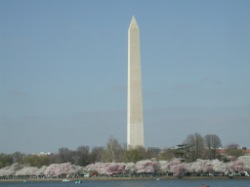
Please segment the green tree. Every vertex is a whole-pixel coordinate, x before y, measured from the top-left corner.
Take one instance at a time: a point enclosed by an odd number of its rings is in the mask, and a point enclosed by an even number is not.
[[[167,160],[172,160],[174,158],[180,158],[184,160],[189,160],[190,156],[190,150],[193,145],[185,144],[181,144],[179,145],[175,146],[177,147],[167,149],[163,151],[160,155],[160,159]]]
[[[146,151],[145,155],[146,159],[158,159],[159,156],[161,152],[161,149],[159,148],[151,148],[153,147],[145,149]]]
[[[226,147],[226,155],[230,156],[234,158],[237,158],[244,155],[244,153],[242,149],[239,149],[239,145],[237,144],[231,144],[227,146]]]
[[[204,136],[204,143],[206,148],[206,152],[205,157],[211,159],[215,159],[218,155],[217,156],[217,152],[216,150],[221,147],[222,147],[222,144],[220,139],[217,135],[213,134],[209,134]]]
[[[89,146],[80,146],[77,148],[76,155],[76,160],[77,158],[76,163],[78,165],[85,166],[89,164],[90,162],[90,157]]]
[[[104,147],[95,147],[93,148],[92,149],[90,155],[90,163],[101,162],[102,158],[102,154],[104,153]]]
[[[13,159],[14,164],[15,163],[19,163],[19,164],[23,163],[23,160],[25,155],[24,154],[19,152],[16,152],[11,155]]]
[[[127,162],[132,162],[136,163],[138,161],[145,159],[146,153],[146,151],[144,147],[139,146],[135,148],[128,148],[128,149],[124,151],[124,161]]]
[[[44,156],[36,155],[29,155],[25,157],[24,158],[24,164],[31,166],[37,167],[39,168],[43,166],[49,166],[47,165],[51,164],[49,156],[45,155]]]
[[[192,135],[188,135],[185,141],[184,140],[184,144],[188,144],[189,146],[188,150],[189,154],[187,158],[185,159],[188,161],[192,162],[199,158],[203,159],[204,150],[205,150],[203,137],[198,133],[196,133]]]
[[[13,163],[13,159],[11,155],[1,153],[0,156],[0,168],[1,168],[11,165]]]
[[[69,162],[73,163],[73,152],[67,148],[63,147],[59,149],[58,158],[58,162],[61,163]]]
[[[107,162],[117,162],[121,161],[122,155],[123,150],[121,145],[119,143],[117,139],[113,137],[110,137],[107,143],[107,145],[105,149],[104,150],[102,158],[102,161]]]
[[[165,149],[161,154],[160,152],[159,159],[162,160],[171,160],[176,157],[175,154],[175,150],[173,149]]]

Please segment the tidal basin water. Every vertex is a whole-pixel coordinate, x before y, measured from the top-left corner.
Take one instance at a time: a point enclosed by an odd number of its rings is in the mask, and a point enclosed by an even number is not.
[[[206,184],[210,187],[250,187],[250,179],[194,179],[171,179],[169,180],[102,180],[93,181],[91,180],[83,181],[83,182],[79,184],[75,184],[75,182],[74,181],[66,182],[0,182],[0,186],[7,187],[53,187],[78,187],[76,186],[83,187],[201,187],[202,184]]]

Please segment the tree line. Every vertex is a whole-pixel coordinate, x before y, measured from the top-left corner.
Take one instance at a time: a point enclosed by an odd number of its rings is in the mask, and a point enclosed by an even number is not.
[[[192,162],[198,159],[218,159],[226,162],[228,161],[227,157],[220,154],[217,150],[222,146],[220,138],[214,134],[208,134],[203,137],[199,133],[195,133],[187,136],[183,143],[173,148],[160,149],[158,148],[145,148],[143,147],[129,148],[125,145],[119,143],[117,139],[113,137],[110,137],[105,147],[93,147],[91,150],[89,146],[84,145],[79,147],[75,150],[71,150],[65,147],[60,148],[57,153],[50,155],[29,155],[18,152],[12,154],[8,154],[0,153],[0,168],[16,163],[22,164],[24,165],[38,167],[47,166],[53,163],[62,163],[69,162],[72,164],[83,166],[98,162],[126,162],[124,163],[133,162],[135,163],[141,160],[148,159],[166,160],[170,160],[174,158],[180,158],[187,162]],[[226,152],[228,156],[235,157],[243,156],[244,152],[239,149],[237,144],[232,144],[227,146]]]

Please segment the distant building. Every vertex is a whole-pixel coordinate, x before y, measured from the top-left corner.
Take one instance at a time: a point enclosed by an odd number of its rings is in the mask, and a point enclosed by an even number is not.
[[[51,156],[53,154],[50,152],[40,152],[38,153],[33,153],[33,155],[42,156]]]

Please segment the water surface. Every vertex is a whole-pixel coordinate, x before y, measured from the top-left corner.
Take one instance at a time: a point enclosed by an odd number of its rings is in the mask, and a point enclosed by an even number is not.
[[[87,180],[80,184],[75,184],[74,181],[66,182],[2,182],[1,181],[0,186],[9,187],[53,187],[89,187],[201,187],[202,184],[206,184],[210,187],[250,187],[250,179],[194,179],[170,179],[166,180],[102,180],[95,180],[97,181],[91,180]]]

